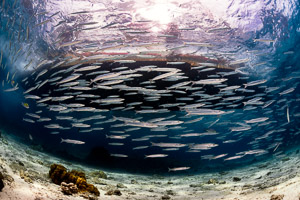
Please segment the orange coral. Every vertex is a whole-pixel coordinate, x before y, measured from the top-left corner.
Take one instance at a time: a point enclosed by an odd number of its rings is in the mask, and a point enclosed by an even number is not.
[[[86,182],[86,178],[84,172],[73,170],[70,172],[68,172],[66,168],[64,166],[57,164],[52,164],[50,168],[49,175],[49,176],[53,182],[54,183],[59,185],[63,182],[76,184],[77,187],[79,192],[89,192],[98,196],[100,195],[100,193],[98,189],[93,185]]]

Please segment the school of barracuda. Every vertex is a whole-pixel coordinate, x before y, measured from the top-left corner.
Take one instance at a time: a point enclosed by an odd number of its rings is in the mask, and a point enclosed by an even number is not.
[[[12,40],[32,42],[31,30],[48,24],[59,12],[50,15],[48,19],[37,24],[32,27],[19,16],[8,18],[6,24],[1,24],[1,31],[8,31],[9,43],[1,49],[0,61],[2,73],[6,72],[6,79],[2,81],[2,91],[7,92],[22,92],[24,96],[23,105],[27,112],[23,118],[24,122],[32,124],[42,123],[45,129],[52,130],[51,134],[59,134],[63,130],[76,129],[83,133],[95,132],[103,134],[103,124],[110,124],[110,130],[105,131],[108,144],[114,146],[126,145],[123,141],[129,138],[134,146],[132,150],[136,151],[153,147],[162,149],[160,153],[145,155],[147,159],[160,159],[168,156],[168,151],[176,151],[183,150],[187,153],[204,152],[224,144],[233,143],[238,143],[243,135],[254,134],[253,140],[248,143],[253,149],[231,155],[225,153],[217,155],[210,154],[201,156],[205,159],[222,159],[226,161],[239,159],[248,155],[263,155],[269,153],[274,153],[283,142],[281,136],[277,134],[282,132],[300,116],[300,112],[295,112],[299,107],[289,107],[292,103],[300,101],[299,95],[293,94],[300,82],[292,82],[300,78],[300,74],[296,72],[285,78],[277,77],[277,82],[271,82],[266,79],[257,80],[244,71],[244,64],[251,61],[247,58],[228,62],[232,69],[215,72],[218,67],[218,63],[210,62],[205,62],[192,65],[186,62],[172,61],[166,62],[162,65],[146,64],[132,67],[137,61],[127,59],[123,56],[107,57],[101,55],[75,56],[64,56],[44,59],[35,64],[34,58],[30,58],[31,51],[22,49],[20,45]],[[25,71],[31,66],[33,70],[24,78],[17,83],[16,78],[17,69],[12,75],[12,70],[7,70],[7,65],[2,63],[4,52],[9,52],[9,59],[12,65],[22,57],[26,57]],[[96,25],[98,22],[88,22],[80,25],[82,31],[107,29],[114,26],[114,22],[105,26],[86,27],[90,25]],[[83,43],[85,41],[77,41],[63,42],[63,38],[59,38],[56,42],[60,48],[66,48]],[[85,141],[62,138],[60,142],[80,145],[86,145]],[[210,44],[187,42],[174,48],[185,48],[189,46],[209,46]],[[154,133],[140,137],[133,136],[133,132],[141,132],[146,129]],[[199,124],[206,127],[207,131],[201,132],[189,126]],[[274,142],[264,149],[260,149],[264,140],[271,140],[272,137]],[[121,152],[113,152],[111,156],[122,158],[129,157]],[[296,136],[300,133],[299,127],[295,126],[290,132]],[[191,169],[189,167],[170,168],[169,171],[178,171]],[[72,114],[80,112],[86,113],[88,117],[79,118]],[[169,138],[169,142],[158,142],[152,138]],[[252,38],[254,42],[274,42],[274,40],[256,39]],[[14,32],[9,28],[19,23],[19,31]],[[184,143],[186,138],[195,138],[195,143]],[[232,76],[242,84],[237,85],[230,82]],[[260,129],[264,129],[265,135],[256,135],[255,132]],[[203,138],[210,137],[215,142],[201,142]],[[144,31],[127,32],[129,34],[148,34]],[[228,29],[209,29],[208,33],[227,30]],[[215,132],[216,127],[223,127],[224,133]],[[196,78],[190,78],[186,73],[192,71]],[[36,112],[30,108],[35,104],[40,109]],[[181,130],[181,134],[170,134],[173,130]],[[167,35],[158,35],[159,39],[173,36]],[[232,121],[226,120],[229,116],[240,121]],[[92,48],[87,45],[84,49],[87,53]],[[70,14],[78,15],[87,13],[83,11]],[[55,113],[55,118],[50,118],[48,113]],[[138,54],[134,56],[146,57],[151,55]],[[61,21],[55,26],[59,26],[67,22]],[[111,118],[101,113],[111,113]],[[209,119],[205,124],[201,124],[204,119]],[[252,118],[252,113],[260,116]],[[140,140],[144,145],[137,145]],[[203,73],[206,77],[199,79]],[[122,44],[112,47],[116,48]],[[255,65],[264,65],[259,63]]]

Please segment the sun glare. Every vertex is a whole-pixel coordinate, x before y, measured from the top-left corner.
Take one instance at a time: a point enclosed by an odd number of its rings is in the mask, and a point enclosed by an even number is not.
[[[175,6],[172,4],[160,3],[156,4],[156,5],[138,10],[138,14],[145,19],[155,21],[162,25],[164,25],[170,23],[172,20],[172,13],[174,12]]]

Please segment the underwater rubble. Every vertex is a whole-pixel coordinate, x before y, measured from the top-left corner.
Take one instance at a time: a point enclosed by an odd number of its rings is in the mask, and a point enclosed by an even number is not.
[[[296,148],[289,152],[285,152],[286,157],[280,159],[274,158],[227,171],[211,172],[186,176],[178,175],[148,175],[130,174],[118,172],[103,171],[89,166],[68,162],[28,147],[25,151],[24,145],[15,141],[16,139],[9,136],[2,136],[0,142],[0,163],[2,175],[0,177],[5,186],[0,193],[0,199],[18,199],[27,200],[46,199],[55,200],[59,199],[70,200],[81,200],[86,199],[95,200],[99,198],[100,193],[104,195],[103,198],[116,199],[143,199],[147,200],[166,199],[205,199],[210,200],[221,199],[230,200],[234,199],[245,200],[253,199],[264,200],[268,199],[273,200],[281,200],[285,199],[298,200],[300,196],[299,157],[299,152]],[[74,169],[69,171],[66,169]]]

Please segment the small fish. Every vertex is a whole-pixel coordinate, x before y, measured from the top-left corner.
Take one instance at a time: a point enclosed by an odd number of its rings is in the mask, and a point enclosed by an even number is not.
[[[34,118],[40,119],[40,116],[33,113],[28,113],[24,114]]]
[[[245,155],[237,155],[239,156],[234,156],[224,159],[224,161],[232,160],[241,158]]]
[[[166,73],[160,75],[155,77],[152,79],[150,80],[153,81],[154,81],[166,78],[167,77],[174,75],[179,71],[177,70],[176,70]]]
[[[65,139],[61,138],[61,143],[66,142],[64,143],[77,144],[85,144],[85,142],[77,140],[67,139]]]
[[[46,69],[42,71],[36,76],[35,81],[41,76],[48,72],[48,70]]]
[[[120,75],[120,73],[108,73],[106,74],[100,75],[95,78],[91,80],[91,83],[93,83],[97,81],[111,78],[116,77]]]
[[[169,156],[166,154],[153,154],[151,155],[145,155],[145,158],[161,158]]]
[[[265,80],[259,80],[248,82],[250,83],[243,84],[245,87],[246,88],[249,86],[253,86],[265,83],[268,81],[264,79]]]
[[[132,150],[136,150],[145,149],[149,147],[150,146],[138,146],[133,148],[132,149]],[[147,139],[148,139],[148,138],[147,137]]]
[[[295,89],[296,88],[292,88],[288,89],[278,94],[280,94],[280,96],[286,94],[293,92]]]
[[[122,154],[110,154],[110,156],[122,158],[124,158],[128,157],[128,155]]]
[[[41,119],[37,120],[39,122],[51,121],[51,118],[39,118]]]
[[[220,110],[206,109],[196,109],[188,110],[189,109],[185,110],[188,112],[188,115],[220,115],[225,113],[225,112]]]
[[[117,146],[121,146],[125,144],[123,143],[108,143],[108,145]]]
[[[72,81],[80,77],[82,75],[78,74],[74,75],[76,74],[74,74],[56,83],[57,84],[59,85],[60,84]]]
[[[60,125],[56,124],[51,124],[43,126],[46,128],[53,129],[57,129],[62,128]]]
[[[88,66],[77,69],[73,70],[76,72],[80,72],[94,70],[100,68],[101,66],[96,65],[94,66]]]
[[[288,105],[287,107],[287,120],[289,124],[290,122],[289,109]]]
[[[26,108],[27,109],[29,109],[29,104],[27,103],[22,103],[22,106]]]
[[[274,149],[273,152],[275,152],[281,143],[279,142]]]
[[[252,129],[251,128],[251,126],[242,126],[240,127],[234,127],[230,128],[232,132],[239,131],[244,131]]]
[[[10,92],[15,91],[19,89],[20,88],[16,85],[15,87],[8,89],[4,90],[4,92]]]
[[[227,153],[225,154],[221,154],[213,157],[212,159],[216,159],[224,157],[228,155]]]
[[[88,128],[91,126],[89,124],[77,123],[72,123],[72,125],[71,123],[72,127],[83,128]]]
[[[198,84],[209,85],[217,85],[222,83],[228,80],[229,79],[222,78],[224,79],[204,79],[197,81],[194,82],[194,84]]]
[[[155,143],[151,142],[152,146],[154,146],[166,148],[168,147],[173,148],[178,148],[187,146],[186,144],[176,143]]]
[[[35,121],[27,118],[23,118],[23,121],[31,123],[35,123]]]
[[[106,138],[115,139],[125,139],[130,135],[106,135]]]
[[[218,144],[210,143],[204,143],[202,144],[193,144],[189,145],[190,147],[190,149],[195,150],[208,150],[214,147],[218,146]]]
[[[263,122],[269,119],[268,117],[263,117],[261,118],[257,118],[249,120],[245,120],[245,121],[247,124],[250,123],[256,123]]]
[[[271,100],[267,102],[262,106],[262,108],[266,108],[267,107],[273,103],[275,102],[275,100]]]
[[[174,171],[181,171],[188,170],[191,168],[189,167],[177,167],[175,168],[168,168],[168,170],[169,172]]]
[[[37,103],[42,103],[48,101],[52,99],[52,97],[45,97],[45,98],[38,100]]]

